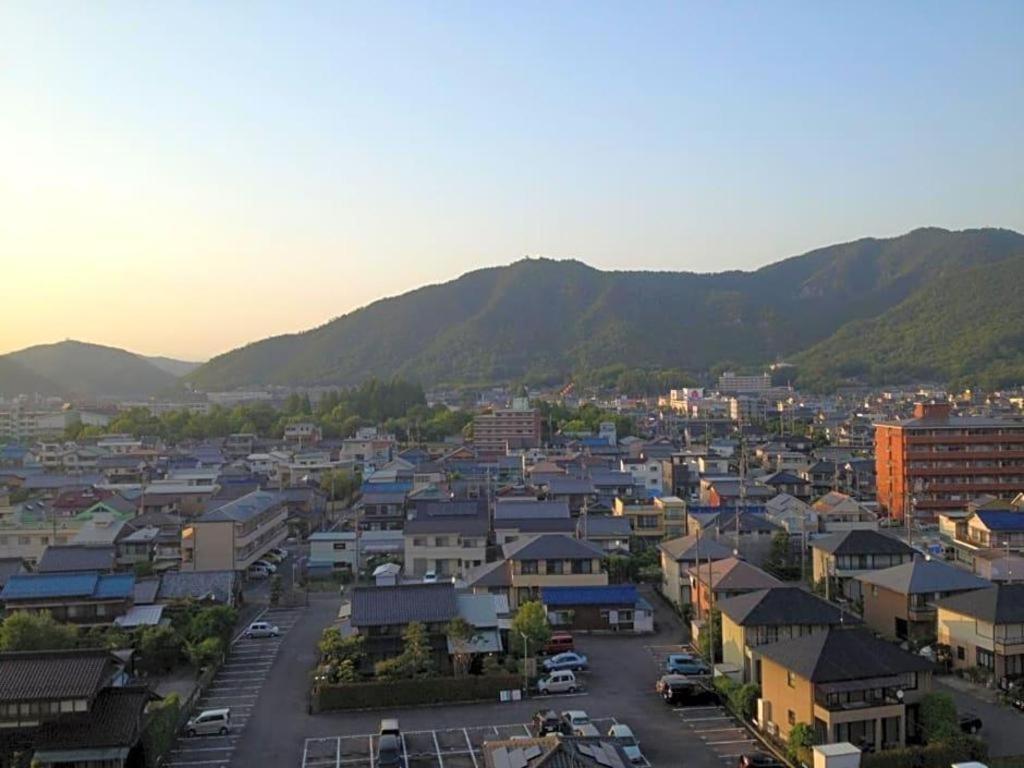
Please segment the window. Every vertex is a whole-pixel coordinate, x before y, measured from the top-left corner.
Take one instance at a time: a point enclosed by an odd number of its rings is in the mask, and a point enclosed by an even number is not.
[[[348,547],[346,542],[335,542],[333,545],[333,549],[336,551],[340,550],[344,550]]]
[[[413,545],[419,547],[426,547],[426,537],[413,537]]]
[[[538,561],[534,560],[523,560],[521,563],[521,574],[538,574]]]
[[[575,574],[589,574],[593,572],[592,567],[592,560],[578,560],[572,562],[572,572]]]
[[[550,560],[546,562],[547,568],[547,573],[551,574],[560,575],[565,573],[565,562],[561,560]]]
[[[788,724],[792,726],[796,724],[796,713],[792,710],[787,710],[787,718]]]
[[[873,584],[871,587],[871,594],[874,598],[878,596],[878,586]]]
[[[30,541],[30,537],[28,536],[19,536],[19,537],[18,541],[19,545],[29,545]]]
[[[977,666],[990,670],[994,670],[994,656],[992,652],[979,647],[976,649],[977,657]]]
[[[796,675],[791,671],[787,671],[787,685],[791,688],[796,688]]]
[[[957,660],[965,660],[965,650],[963,646],[957,646]]]

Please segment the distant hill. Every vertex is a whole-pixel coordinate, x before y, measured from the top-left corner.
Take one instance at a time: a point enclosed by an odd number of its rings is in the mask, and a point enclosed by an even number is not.
[[[56,396],[64,394],[62,390],[55,382],[37,374],[17,361],[7,356],[0,356],[0,397],[10,398],[25,394],[36,394],[42,396]]]
[[[177,387],[178,378],[136,354],[120,349],[75,341],[65,341],[53,344],[39,345],[0,356],[0,391],[9,391],[13,394],[37,392],[41,394],[60,394],[70,396],[144,397],[168,392]],[[7,381],[8,371],[28,371],[34,378]]]
[[[309,331],[262,340],[212,359],[187,377],[199,387],[215,389],[264,384],[353,384],[371,377],[405,376],[428,384],[501,382],[511,380],[560,381],[577,372],[618,363],[639,367],[676,368],[698,371],[717,365],[754,366],[793,356],[833,336],[850,323],[881,317],[918,294],[939,305],[954,299],[959,275],[976,268],[1024,258],[1024,236],[1008,230],[983,229],[954,232],[930,227],[889,239],[865,239],[819,249],[753,271],[706,274],[679,272],[602,272],[579,262],[526,259],[504,267],[477,270],[452,281],[375,302]],[[803,359],[803,374],[821,381],[837,371],[811,370],[813,365],[834,365],[840,361],[818,354]],[[972,367],[989,363],[973,357]]]
[[[149,356],[143,358],[162,370],[177,378],[185,376],[197,369],[203,363],[197,362],[184,361],[161,356]]]

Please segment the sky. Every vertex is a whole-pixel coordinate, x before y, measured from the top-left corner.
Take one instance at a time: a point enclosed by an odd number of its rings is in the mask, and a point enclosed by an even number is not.
[[[71,338],[186,359],[203,359],[266,336],[307,329],[379,298],[529,255],[579,259],[599,268],[712,271],[759,266],[824,245],[869,236],[893,236],[921,226],[1024,228],[1024,2],[1004,2],[516,2],[207,2],[4,0],[0,13],[0,352]]]

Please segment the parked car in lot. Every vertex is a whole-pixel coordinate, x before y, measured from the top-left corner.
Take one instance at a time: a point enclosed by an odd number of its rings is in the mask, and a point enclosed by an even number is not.
[[[202,735],[227,735],[230,728],[230,708],[225,708],[205,710],[187,721],[185,730],[187,735],[191,737]]]
[[[288,550],[282,547],[276,547],[269,550],[276,555],[282,560],[287,559],[290,553],[289,554]]]
[[[656,689],[666,703],[675,706],[694,705],[717,702],[717,695],[699,679],[693,676],[679,675],[663,675],[656,684]]]
[[[379,768],[402,768],[403,763],[402,758],[402,752],[400,739],[396,736],[392,734],[386,734],[379,737],[378,742],[376,765]]]
[[[542,652],[546,655],[555,655],[561,653],[574,651],[574,638],[571,633],[563,632],[556,632],[551,635]]]
[[[247,570],[247,576],[250,578],[266,578],[270,576],[270,572],[264,565],[253,563]]]
[[[959,723],[961,731],[968,734],[977,734],[982,728],[982,720],[976,713],[969,711],[959,712]]]
[[[710,667],[700,659],[684,654],[673,654],[668,657],[666,661],[666,672],[671,674],[694,675],[709,675],[712,671]]]
[[[550,672],[564,669],[578,671],[586,669],[588,665],[588,661],[587,656],[573,652],[566,652],[557,655],[545,660],[543,664],[545,670]]]
[[[437,583],[438,579],[437,573],[431,570],[424,573],[423,580],[422,578],[423,583]]]
[[[571,735],[582,736],[600,736],[600,733],[590,720],[589,716],[585,711],[579,710],[568,710],[561,713],[562,720]]]
[[[249,625],[243,634],[247,638],[253,638],[276,637],[280,636],[280,631],[277,626],[264,621],[256,621]]]
[[[785,764],[772,755],[763,753],[752,753],[739,756],[739,760],[737,764],[737,768],[785,768]]]
[[[638,763],[644,762],[644,758],[639,746],[639,743],[631,729],[628,725],[619,723],[614,725],[609,729],[608,736],[616,739],[631,762]]]
[[[551,673],[547,676],[540,679],[537,684],[538,691],[542,694],[567,693],[574,693],[578,688],[578,683],[574,673],[570,670],[559,670]]]
[[[379,732],[379,736],[392,735],[400,738],[401,734],[400,730],[399,721],[397,718],[385,718],[380,721]]]
[[[563,733],[563,724],[559,716],[555,711],[549,709],[547,710],[540,710],[535,713],[533,717],[533,724],[536,729],[539,736],[543,736],[552,733]]]
[[[271,575],[277,571],[277,566],[269,561],[264,559],[256,560],[252,565],[260,565],[267,569]]]

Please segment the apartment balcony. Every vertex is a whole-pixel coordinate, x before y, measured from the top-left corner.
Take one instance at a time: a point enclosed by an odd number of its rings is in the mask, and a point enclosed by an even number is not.
[[[897,676],[884,677],[815,685],[814,696],[815,705],[829,712],[842,712],[898,705],[904,702],[897,692],[901,690],[901,678]]]

